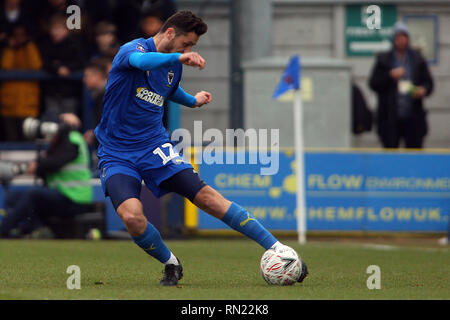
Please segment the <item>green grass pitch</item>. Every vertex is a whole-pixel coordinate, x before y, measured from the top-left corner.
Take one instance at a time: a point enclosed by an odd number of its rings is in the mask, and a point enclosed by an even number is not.
[[[294,241],[283,241],[293,247],[306,260],[311,274],[303,283],[288,287],[267,286],[260,274],[259,262],[264,250],[250,240],[238,239],[207,239],[167,241],[168,245],[183,263],[184,276],[178,287],[159,287],[159,281],[162,275],[162,265],[148,256],[131,241],[50,241],[38,240],[0,241],[0,299],[101,299],[226,300],[230,299],[249,300],[357,299],[450,299],[450,253],[448,248],[434,248],[405,246],[392,248],[363,246],[357,243],[311,242],[302,247]],[[365,284],[369,276],[366,272],[368,265],[378,265],[381,270],[381,290],[369,290]],[[72,264],[81,268],[81,290],[67,290],[66,283],[68,278],[67,269]]]

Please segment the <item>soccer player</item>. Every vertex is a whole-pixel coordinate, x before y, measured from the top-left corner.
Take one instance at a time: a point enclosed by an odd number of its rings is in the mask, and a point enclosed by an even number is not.
[[[201,180],[189,162],[174,149],[174,143],[170,140],[162,122],[164,101],[168,99],[191,108],[199,108],[211,102],[213,96],[208,92],[202,91],[193,96],[185,92],[180,85],[183,65],[203,69],[207,62],[197,53],[191,51],[201,36],[207,32],[207,25],[198,17],[189,11],[180,11],[168,19],[156,36],[147,39],[141,38],[130,42],[121,47],[113,62],[106,89],[103,105],[102,119],[94,132],[100,144],[98,149],[99,165],[103,190],[110,198],[116,210],[136,244],[147,253],[165,265],[163,278],[159,284],[166,286],[175,286],[183,275],[183,269],[179,260],[168,248],[163,241],[158,230],[144,217],[142,204],[139,199],[143,180],[148,188],[158,197],[170,192],[175,192],[187,198],[199,208],[255,241],[267,250],[282,245],[246,210],[237,204],[231,202]],[[308,272],[304,265],[299,281],[303,281]]]

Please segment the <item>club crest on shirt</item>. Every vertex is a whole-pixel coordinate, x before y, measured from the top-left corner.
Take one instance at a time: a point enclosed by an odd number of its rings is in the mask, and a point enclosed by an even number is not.
[[[169,71],[167,76],[168,84],[169,88],[172,85],[175,75],[173,71],[171,71],[173,70]]]
[[[145,53],[146,52],[145,48],[142,44],[138,43],[136,49],[141,52]]]

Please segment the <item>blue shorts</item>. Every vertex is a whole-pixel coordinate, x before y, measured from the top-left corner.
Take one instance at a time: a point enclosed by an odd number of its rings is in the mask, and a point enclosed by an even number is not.
[[[100,175],[103,191],[107,197],[106,182],[111,176],[119,174],[133,177],[140,182],[144,181],[146,185],[158,199],[171,191],[160,188],[160,184],[171,177],[180,172],[187,169],[193,169],[192,165],[181,155],[176,151],[172,142],[168,141],[155,148],[136,151],[120,151],[112,150],[102,145],[99,146],[98,151]]]

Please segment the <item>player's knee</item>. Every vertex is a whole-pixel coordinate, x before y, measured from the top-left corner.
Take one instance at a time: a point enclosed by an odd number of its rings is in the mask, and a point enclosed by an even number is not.
[[[142,233],[146,228],[147,224],[147,220],[143,214],[143,210],[141,205],[135,205],[131,203],[125,203],[118,208],[118,213],[125,225],[132,235]]]
[[[132,234],[132,235],[136,234],[138,235],[144,232],[146,228],[147,224],[147,221],[145,217],[141,214],[136,214],[131,212],[127,212],[122,215],[122,219],[127,228]]]

